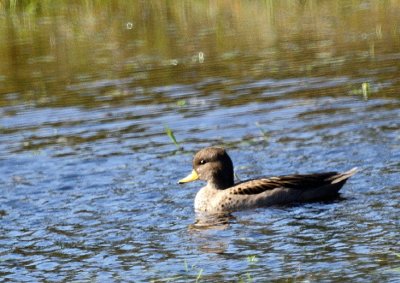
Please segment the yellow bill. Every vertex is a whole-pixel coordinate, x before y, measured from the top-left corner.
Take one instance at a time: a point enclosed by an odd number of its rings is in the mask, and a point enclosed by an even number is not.
[[[177,182],[180,184],[181,184],[194,181],[197,180],[198,180],[199,177],[196,171],[193,169],[191,173],[189,175],[182,179]]]

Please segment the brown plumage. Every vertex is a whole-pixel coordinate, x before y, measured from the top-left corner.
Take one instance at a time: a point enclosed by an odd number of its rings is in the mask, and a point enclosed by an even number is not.
[[[355,168],[343,173],[332,172],[308,174],[301,174],[255,179],[245,181],[234,184],[233,165],[229,156],[223,148],[215,147],[208,147],[197,152],[193,160],[193,170],[191,174],[185,178],[179,181],[179,183],[185,183],[199,179],[207,182],[207,185],[198,192],[195,199],[195,210],[206,212],[230,212],[243,209],[258,207],[309,201],[323,200],[335,197],[348,178],[356,173],[357,169]]]

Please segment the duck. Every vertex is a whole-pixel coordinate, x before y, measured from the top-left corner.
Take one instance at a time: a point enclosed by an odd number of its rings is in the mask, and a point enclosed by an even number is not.
[[[296,174],[272,177],[264,177],[246,180],[234,184],[234,169],[232,160],[224,148],[220,147],[208,147],[202,149],[195,154],[192,162],[193,168],[190,174],[177,182],[183,184],[198,180],[206,181],[206,185],[197,192],[194,202],[195,211],[201,213],[230,213],[235,211],[262,207],[328,200],[335,198],[339,195],[339,191],[350,177],[358,171],[357,167],[342,173],[334,172],[328,172],[305,174]]]

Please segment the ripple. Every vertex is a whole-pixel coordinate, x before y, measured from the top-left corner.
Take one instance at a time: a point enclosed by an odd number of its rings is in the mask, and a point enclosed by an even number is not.
[[[293,281],[318,282],[394,282],[400,278],[398,250],[400,215],[399,161],[400,117],[397,41],[390,27],[399,18],[396,4],[368,5],[346,4],[346,10],[357,11],[346,24],[346,33],[341,25],[331,25],[325,19],[342,19],[333,1],[296,9],[287,9],[286,4],[276,2],[268,13],[257,14],[266,8],[256,1],[236,8],[234,14],[227,3],[206,8],[205,23],[192,12],[193,20],[186,17],[193,4],[177,5],[164,17],[152,17],[165,14],[160,4],[138,10],[146,19],[144,27],[136,22],[129,35],[113,31],[121,18],[131,18],[132,14],[108,17],[105,22],[100,21],[109,11],[127,13],[136,9],[103,9],[96,19],[87,16],[86,8],[79,12],[90,20],[91,43],[81,43],[87,34],[79,33],[79,40],[69,40],[68,50],[58,50],[61,42],[53,30],[61,23],[69,38],[76,36],[66,17],[29,18],[30,26],[42,21],[31,40],[18,39],[11,49],[18,53],[11,72],[9,58],[5,61],[0,86],[4,99],[0,99],[0,227],[0,277],[9,282],[87,282],[91,281],[184,282],[204,281],[211,282],[243,281],[264,282]],[[191,170],[192,154],[200,148],[212,145],[225,146],[233,159],[237,174],[243,179],[259,175],[275,175],[360,168],[341,191],[341,197],[335,201],[269,208],[239,212],[218,221],[200,220],[193,210],[193,201],[201,182],[179,187],[175,182]],[[93,66],[84,69],[74,53],[86,54],[85,49],[92,53]],[[29,44],[41,38],[51,38],[51,50],[41,43],[34,48]],[[216,29],[209,24],[215,23],[214,13],[227,24]],[[360,18],[365,12],[384,22],[378,23]],[[173,132],[179,145],[175,146],[166,133],[167,126]],[[192,55],[200,52],[205,56],[202,64]],[[167,34],[160,43],[157,36],[165,30]],[[68,59],[55,57],[54,52],[68,55]],[[275,13],[274,21],[261,22]],[[301,11],[300,26],[294,16]],[[202,11],[203,4],[196,3],[196,11]],[[112,45],[104,42],[110,32]],[[16,21],[26,13],[11,16]],[[281,21],[288,21],[290,28],[285,28]],[[161,52],[174,41],[173,48]],[[46,26],[50,23],[51,37]]]

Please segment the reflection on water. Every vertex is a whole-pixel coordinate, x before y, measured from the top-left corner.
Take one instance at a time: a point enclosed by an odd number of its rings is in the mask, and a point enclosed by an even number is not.
[[[400,32],[398,18],[400,6],[396,1],[185,1],[171,5],[158,1],[115,1],[83,3],[64,1],[13,1],[0,3],[0,238],[0,277],[9,282],[42,281],[90,281],[181,282],[201,280],[213,282],[232,281],[360,281],[394,282],[400,280],[399,236],[400,214],[400,123],[399,84]],[[240,178],[331,170],[346,170],[358,165],[362,170],[345,185],[340,201],[245,211],[211,224],[195,214],[192,206],[197,184],[182,188],[176,185],[177,178],[186,172],[194,151],[209,145],[223,145],[228,149]],[[166,128],[171,129],[181,149],[175,146],[166,133]]]
[[[234,216],[228,213],[208,214],[210,213],[196,213],[196,218],[195,223],[189,226],[189,229],[194,230],[200,230],[205,229],[203,230],[212,229],[220,229],[222,230],[228,228],[230,223],[232,223],[232,222],[235,218]]]

